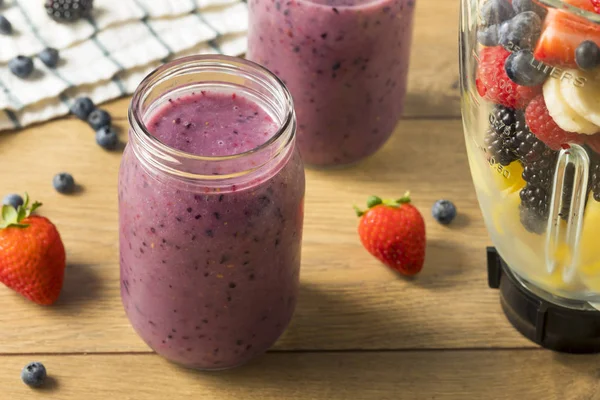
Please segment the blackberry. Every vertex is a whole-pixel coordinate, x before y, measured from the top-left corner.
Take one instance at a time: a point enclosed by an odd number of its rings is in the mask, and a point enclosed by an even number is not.
[[[600,203],[600,155],[592,151],[589,151],[590,157],[589,185],[593,193],[594,200]]]
[[[555,164],[557,159],[558,153],[547,148],[536,161],[528,162],[523,162],[523,168],[524,168],[522,176],[527,183],[540,187],[547,188],[551,186],[553,182]]]
[[[512,146],[515,150],[515,154],[520,161],[525,164],[529,164],[549,156],[551,152],[556,153],[551,150],[530,131],[526,124],[523,124],[516,133],[514,137],[514,142]]]
[[[511,142],[510,138],[502,134],[498,134],[494,129],[489,129],[485,139],[485,144],[489,152],[492,156],[495,162],[507,167],[511,163],[516,160],[515,152],[513,150],[510,146]]]
[[[510,108],[500,105],[496,105],[490,116],[490,121],[494,129],[499,133],[505,133],[505,127],[510,127],[514,125],[519,120],[523,121],[523,117],[522,113]],[[498,121],[501,123],[494,123],[494,121]]]
[[[515,135],[513,146],[517,157],[522,163],[524,168],[522,176],[527,185],[520,192],[521,203],[520,208],[520,216],[521,222],[525,228],[532,233],[541,234],[545,231],[549,212],[550,192],[553,184],[554,168],[558,155],[558,151],[553,151],[530,132],[525,123]]]
[[[491,113],[489,117],[490,121],[490,127],[485,138],[485,142],[487,149],[497,163],[506,166],[517,159],[515,151],[515,135],[525,124],[522,113],[503,106],[497,105]]]
[[[549,201],[548,188],[539,187],[528,183],[520,192],[521,203],[520,208],[520,219],[525,229],[532,233],[541,234],[545,231],[549,212],[548,205]]]
[[[45,5],[46,10],[49,16],[55,20],[60,22],[69,21],[74,21],[89,15],[93,7],[93,0],[46,0]]]

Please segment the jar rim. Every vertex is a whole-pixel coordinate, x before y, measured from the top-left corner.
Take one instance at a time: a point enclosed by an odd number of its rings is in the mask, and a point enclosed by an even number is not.
[[[142,137],[150,145],[174,157],[191,161],[221,161],[234,160],[250,156],[268,148],[278,141],[288,130],[294,119],[294,108],[291,94],[282,80],[273,73],[259,64],[239,57],[213,54],[204,54],[177,58],[156,68],[146,76],[138,86],[131,100],[128,111],[128,120],[134,132],[142,132]],[[221,67],[233,66],[239,64],[250,68],[260,73],[281,89],[285,104],[285,115],[276,133],[263,143],[249,150],[239,153],[223,156],[206,156],[189,153],[168,145],[151,133],[148,129],[140,114],[136,111],[141,104],[143,94],[149,89],[162,77],[176,67],[183,69],[191,64],[196,65],[204,64],[208,66]]]

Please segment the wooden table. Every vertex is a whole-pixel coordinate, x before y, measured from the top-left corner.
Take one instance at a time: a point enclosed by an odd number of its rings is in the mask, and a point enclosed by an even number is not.
[[[245,367],[220,373],[198,373],[178,368],[153,354],[131,329],[120,303],[119,286],[116,184],[120,155],[99,150],[89,128],[72,117],[17,132],[0,134],[0,192],[28,192],[45,203],[40,212],[52,219],[61,231],[68,253],[68,270],[61,300],[51,308],[38,307],[0,286],[0,400],[43,399],[146,399],[324,400],[460,399],[600,399],[597,356],[569,356],[540,349],[514,331],[501,312],[497,291],[488,289],[485,262],[485,246],[490,244],[472,186],[465,153],[459,106],[457,54],[458,0],[418,0],[406,117],[391,140],[377,155],[356,167],[330,172],[307,171],[307,197],[300,298],[292,324],[273,350]],[[396,196],[410,188],[414,201],[425,216],[428,233],[427,261],[421,276],[406,281],[382,266],[359,245],[351,203],[364,201],[367,195]],[[35,394],[20,381],[20,369],[32,359],[44,362],[52,378],[48,387]],[[430,206],[440,197],[454,200],[461,214],[452,227],[441,227],[430,217]],[[50,182],[55,172],[70,171],[85,190],[72,197],[55,193]],[[106,105],[125,138],[127,98]]]

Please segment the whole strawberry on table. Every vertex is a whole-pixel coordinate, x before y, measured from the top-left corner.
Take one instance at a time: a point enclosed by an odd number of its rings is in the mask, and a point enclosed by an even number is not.
[[[402,198],[395,200],[384,200],[376,196],[371,196],[367,202],[368,209],[364,211],[355,206],[358,217],[360,217],[358,231],[361,242],[367,251],[389,267],[407,276],[414,276],[422,270],[425,258],[426,240],[426,232],[424,220],[419,210],[411,204],[409,193],[406,193]]]
[[[0,222],[0,282],[37,304],[46,305],[53,304],[59,297],[63,284],[66,256],[64,246],[59,233],[54,224],[44,217],[31,214],[42,205],[36,201],[29,207],[29,198],[26,193],[23,204],[15,208],[10,205],[3,205]]]

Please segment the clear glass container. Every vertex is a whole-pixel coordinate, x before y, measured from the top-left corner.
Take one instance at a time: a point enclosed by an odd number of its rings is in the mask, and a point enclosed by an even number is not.
[[[600,17],[589,0],[511,0],[461,0],[460,63],[462,110],[466,144],[471,172],[482,213],[493,243],[502,257],[521,282],[532,291],[552,301],[575,308],[586,308],[600,301],[600,247],[596,244],[600,235],[600,88]]]
[[[391,135],[402,114],[406,92],[415,0],[249,0],[248,58],[270,69],[285,82],[293,96],[298,118],[298,143],[301,156],[306,164],[318,167],[334,167],[355,163],[373,154],[383,146]]]
[[[240,59],[221,56],[198,56],[176,60],[155,70],[139,86],[133,97],[129,112],[129,141],[123,155],[119,178],[121,296],[128,318],[139,336],[157,353],[172,361],[187,367],[202,369],[223,369],[240,365],[271,347],[287,327],[295,309],[299,280],[305,182],[303,166],[295,145],[296,122],[291,96],[277,77],[256,64]],[[166,144],[152,133],[153,115],[169,101],[172,107],[198,107],[193,112],[202,117],[202,99],[188,101],[186,96],[219,92],[224,98],[242,96],[262,109],[278,127],[276,133],[248,151],[226,156],[203,156],[184,152]],[[204,122],[186,131],[186,140],[195,141],[202,133]],[[245,132],[240,128],[240,135],[263,135],[263,131]],[[236,106],[225,111],[236,114],[242,109]],[[228,145],[232,138],[224,134],[222,144]],[[183,125],[185,121],[172,120],[173,124]]]

